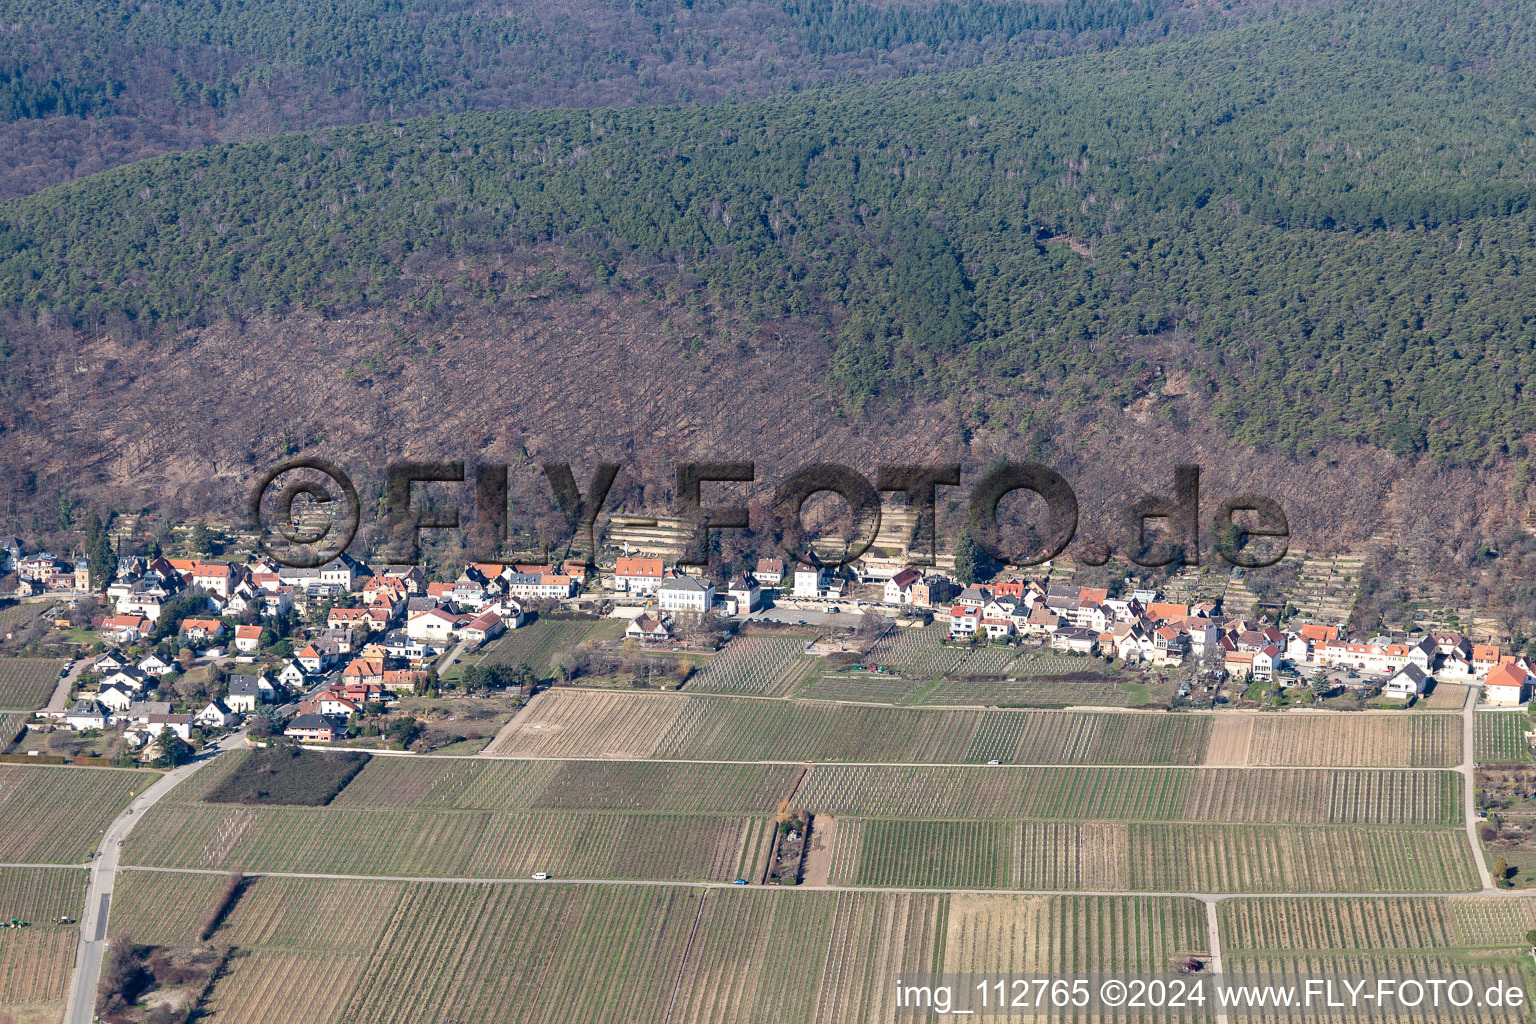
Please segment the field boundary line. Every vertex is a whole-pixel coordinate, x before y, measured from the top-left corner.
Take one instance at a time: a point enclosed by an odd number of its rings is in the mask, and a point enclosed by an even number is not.
[[[1494,891],[1495,887],[1479,836],[1476,803],[1476,725],[1477,703],[1481,690],[1478,686],[1468,684],[1466,690],[1462,712],[1464,757],[1459,769],[1464,778],[1464,807],[1466,831],[1473,855],[1473,862],[1479,873],[1482,888],[1486,891]]]
[[[707,888],[701,895],[692,924],[689,935],[669,999],[667,1010],[663,1024],[670,1024],[674,1012],[676,1001],[679,995],[683,979],[695,940],[697,932],[708,893]]]
[[[1205,892],[1162,890],[1019,889],[1010,888],[863,886],[829,884],[825,886],[762,886],[758,888],[787,893],[805,892],[896,893],[934,895],[1102,897],[1170,897],[1216,902],[1232,899],[1408,899],[1446,897],[1493,902],[1529,899],[1536,894],[1529,890],[1514,891],[1469,889],[1439,889],[1408,892],[1384,891]],[[445,877],[344,874],[245,870],[245,877],[301,878],[402,883],[434,883],[468,885],[545,885],[640,886],[715,889],[735,889],[734,882],[650,879],[574,878],[535,880],[525,877]],[[133,871],[228,876],[230,869],[119,865],[118,872]]]
[[[1008,762],[998,765],[990,765],[977,761],[961,762],[841,761],[821,761],[802,758],[737,760],[716,758],[661,758],[651,757],[629,758],[571,755],[560,756],[531,754],[461,755],[417,755],[410,752],[393,752],[429,760],[436,758],[444,760],[460,759],[528,761],[574,761],[607,763],[754,765],[802,765],[812,767],[1010,768],[1019,769],[1059,768],[1160,769],[1230,771],[1261,770],[1302,771],[1306,770],[1380,772],[1460,772],[1459,765],[1366,765],[1276,764],[1223,765],[1179,763],[1065,762]],[[336,747],[316,747],[333,751]]]

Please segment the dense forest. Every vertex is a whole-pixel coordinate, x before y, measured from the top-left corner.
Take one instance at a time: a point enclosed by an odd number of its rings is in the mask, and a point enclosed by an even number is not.
[[[1025,60],[1184,36],[1262,14],[1273,0],[1241,0],[1210,8],[1161,0],[1041,0],[1029,3],[942,0],[892,4],[862,0],[518,0],[493,6],[477,0],[360,0],[342,5],[311,0],[181,0],[177,2],[0,0],[0,199],[161,152],[316,127],[457,111],[710,102],[755,97],[853,78],[868,80],[1003,60]]]
[[[830,384],[850,417],[911,397],[974,395],[976,423],[1018,415],[1018,402],[1049,394],[1063,411],[1177,389],[1203,398],[1236,439],[1301,456],[1339,439],[1466,466],[1528,453],[1525,382],[1536,370],[1536,299],[1522,275],[1536,248],[1530,34],[1532,3],[1478,9],[1424,5],[1411,17],[1380,3],[1312,10],[1177,42],[706,107],[460,114],[334,129],[153,159],[0,205],[0,302],[17,314],[148,339],[221,317],[307,308],[327,313],[399,303],[411,315],[431,318],[442,288],[421,270],[448,257],[468,265],[526,246],[556,241],[581,254],[600,279],[683,303],[707,299],[731,310],[742,332],[776,320],[813,317],[835,338]],[[521,285],[506,276],[463,274],[487,309],[516,307]],[[1155,17],[1155,8],[1115,3],[1116,17]],[[978,4],[971,16],[1000,18],[997,9]]]

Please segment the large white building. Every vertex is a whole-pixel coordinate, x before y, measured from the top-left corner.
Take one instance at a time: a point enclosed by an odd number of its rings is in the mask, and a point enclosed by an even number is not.
[[[617,559],[614,575],[614,589],[621,592],[636,594],[656,592],[661,586],[664,578],[664,564],[661,558],[621,557]]]
[[[795,570],[794,577],[793,596],[815,598],[822,596],[824,585],[824,575],[822,570],[808,568]]]
[[[715,592],[712,583],[685,576],[669,578],[662,582],[657,592],[659,606],[663,611],[674,612],[705,613],[713,608]]]

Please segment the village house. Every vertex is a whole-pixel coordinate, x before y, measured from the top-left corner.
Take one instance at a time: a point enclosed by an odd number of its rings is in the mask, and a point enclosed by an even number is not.
[[[1501,651],[1498,645],[1473,645],[1471,659],[1471,666],[1474,676],[1483,677],[1487,675],[1501,663]]]
[[[761,605],[762,593],[758,580],[749,574],[731,578],[727,588],[727,596],[735,600],[736,604],[735,614],[749,614]]]
[[[621,557],[616,560],[613,582],[613,589],[620,592],[632,594],[642,594],[653,593],[661,586],[664,576],[664,562],[659,558]]]
[[[196,725],[207,728],[228,728],[235,723],[237,717],[229,707],[221,700],[214,700],[208,704],[194,716],[193,721]]]
[[[411,639],[430,644],[441,646],[451,641],[459,625],[459,617],[441,608],[435,607],[411,616],[407,623],[406,632]]]
[[[67,727],[76,731],[84,731],[94,729],[104,729],[106,725],[106,716],[100,705],[95,700],[79,699],[66,714],[64,720]]]
[[[383,686],[390,691],[398,693],[402,692],[409,693],[425,688],[429,673],[423,670],[413,669],[386,669],[383,675]]]
[[[220,620],[213,618],[196,618],[190,617],[183,620],[180,627],[180,631],[193,641],[205,641],[220,638],[224,633],[224,626]]]
[[[236,625],[234,632],[234,638],[233,643],[236,650],[245,653],[253,652],[259,649],[261,640],[262,627],[255,625]]]
[[[297,659],[286,663],[277,676],[278,682],[286,688],[300,688],[308,683],[306,671]]]
[[[560,600],[571,597],[575,591],[574,581],[568,576],[548,573],[539,575],[519,573],[513,573],[505,577],[505,587],[507,595],[520,598],[539,600]]]
[[[276,687],[264,676],[238,675],[231,678],[228,685],[227,705],[232,711],[249,714],[254,712],[258,704],[272,702],[276,696]]]
[[[658,607],[664,612],[702,614],[713,609],[715,593],[713,584],[691,577],[670,577],[663,581],[657,592]]]
[[[910,604],[915,607],[924,608],[940,607],[955,596],[959,589],[953,581],[943,575],[929,574],[911,585]]]
[[[143,725],[157,738],[166,728],[184,741],[190,741],[192,724],[191,716],[186,714],[148,714],[144,719]]]
[[[765,587],[779,587],[783,580],[784,564],[782,559],[774,558],[760,558],[757,563],[756,570],[754,574],[761,585]]]
[[[460,636],[467,644],[478,646],[501,634],[504,630],[500,617],[493,612],[487,611],[478,615],[462,626]]]
[[[134,692],[142,691],[151,680],[150,676],[136,667],[128,667],[115,670],[102,676],[98,684],[103,687],[116,685]]]
[[[1521,705],[1530,699],[1532,679],[1530,673],[1522,666],[1513,660],[1495,666],[1488,674],[1483,684],[1483,699],[1489,703],[1507,705]]]
[[[346,736],[346,728],[317,713],[306,713],[295,717],[284,730],[284,735],[303,742],[322,743],[331,743]]]
[[[645,642],[656,642],[669,640],[671,636],[668,618],[643,614],[631,620],[626,628],[625,635],[627,639],[635,639]]]
[[[329,670],[338,658],[340,652],[333,642],[326,640],[314,640],[305,645],[294,657],[304,672],[311,674],[317,674]]]
[[[980,629],[981,611],[980,605],[966,605],[956,604],[949,611],[949,629],[951,634],[958,636],[966,636],[975,634]]]
[[[216,595],[221,599],[227,599],[232,593],[238,573],[230,564],[223,562],[206,562],[195,565],[184,577],[189,585],[203,590],[208,593]]]
[[[1406,699],[1422,695],[1426,689],[1427,675],[1423,668],[1416,664],[1407,664],[1395,672],[1384,682],[1382,691],[1385,696],[1396,699]]]
[[[883,590],[883,602],[892,605],[912,605],[912,586],[922,580],[922,574],[915,568],[904,568],[886,581]]]
[[[130,644],[151,633],[155,629],[152,621],[135,612],[113,615],[103,620],[101,631],[105,638],[117,643]]]
[[[111,685],[98,688],[95,699],[100,705],[113,712],[124,711],[136,701],[133,691],[117,685]]]
[[[825,583],[825,575],[824,570],[817,568],[802,568],[794,570],[792,595],[797,598],[817,598],[822,595]]]
[[[1051,645],[1053,649],[1064,650],[1075,653],[1091,655],[1096,651],[1099,640],[1099,633],[1093,630],[1078,628],[1066,628],[1057,630],[1052,636]]]
[[[382,686],[383,682],[384,664],[383,660],[372,660],[364,658],[355,658],[343,669],[342,678],[344,685],[375,685]]]

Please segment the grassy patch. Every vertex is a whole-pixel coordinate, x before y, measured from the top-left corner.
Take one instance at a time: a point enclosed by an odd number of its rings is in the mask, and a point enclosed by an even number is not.
[[[326,805],[367,762],[367,755],[358,753],[335,753],[312,751],[289,747],[268,747],[251,753],[204,798],[207,802],[226,803],[319,806]]]

